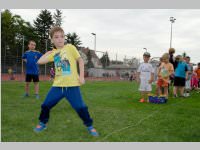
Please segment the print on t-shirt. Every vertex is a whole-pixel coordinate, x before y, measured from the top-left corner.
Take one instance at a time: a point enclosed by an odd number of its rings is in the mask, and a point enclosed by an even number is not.
[[[67,60],[67,55],[65,51],[64,54],[63,52],[61,56],[60,53],[57,53],[54,57],[54,61],[55,65],[56,75],[70,75],[71,73],[70,64],[68,58]]]

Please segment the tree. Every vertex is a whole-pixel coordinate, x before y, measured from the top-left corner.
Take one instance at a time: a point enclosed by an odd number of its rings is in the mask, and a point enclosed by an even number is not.
[[[9,11],[11,10],[6,10],[1,13],[1,23],[2,21],[1,28],[1,48],[2,52],[1,55],[4,56],[5,56],[11,52],[8,50],[14,49],[15,32],[14,31],[14,18],[11,12]]]
[[[38,45],[43,53],[47,52],[45,51],[47,50],[50,49],[51,43],[50,45],[49,32],[50,28],[53,26],[54,22],[53,23],[53,18],[50,11],[49,11],[45,9],[46,10],[41,10],[40,14],[38,16],[34,22],[34,27],[37,34],[39,38]],[[46,43],[47,45],[47,49],[46,48]]]
[[[1,46],[2,54],[1,52],[2,60],[2,72],[6,72],[7,71],[7,67],[10,66],[15,67],[16,72],[17,71],[21,65],[21,61],[22,51],[23,46],[27,45],[29,39],[37,40],[37,36],[34,32],[34,29],[29,22],[27,22],[24,20],[18,15],[13,15],[10,11],[10,10],[5,9],[7,10],[2,11],[1,14],[2,17],[1,18],[2,25],[1,32]],[[24,52],[26,49],[26,47],[24,47]],[[23,41],[24,38],[24,43]]]
[[[59,26],[60,27],[61,26],[63,21],[61,20],[63,20],[62,15],[62,11],[58,9],[56,9],[56,14],[55,12],[53,16],[54,22],[54,26]]]
[[[105,68],[110,65],[110,60],[107,52],[104,54],[103,55],[100,59],[101,62],[103,66],[103,68]]]
[[[38,41],[38,37],[34,30],[34,28],[30,23],[23,20],[19,15],[15,15],[14,17],[15,21],[15,31],[16,35],[15,36],[15,41],[18,49],[22,49],[23,45],[24,44],[24,50],[26,51],[28,47],[27,47],[29,39],[30,40]],[[18,51],[21,53],[18,55],[22,55],[21,51]],[[23,42],[24,39],[24,43]]]
[[[34,29],[29,22],[27,22],[24,20],[18,15],[14,15],[8,10],[6,10],[1,13],[2,17],[2,32],[1,30],[2,43],[1,47],[3,51],[2,52],[2,56],[10,55],[11,56],[21,56],[22,54],[22,47],[23,41],[22,43],[23,36],[26,37],[25,40],[24,45],[27,45],[28,40],[31,39],[35,40],[37,39],[37,35],[34,33]]]
[[[67,43],[74,45],[78,50],[79,48],[80,47],[82,43],[79,36],[74,32],[72,33],[67,33],[69,34],[65,35],[66,39],[65,39]]]
[[[91,50],[89,50],[87,54],[87,58],[88,62],[87,64],[87,68],[94,68],[94,65],[92,61],[92,57]]]

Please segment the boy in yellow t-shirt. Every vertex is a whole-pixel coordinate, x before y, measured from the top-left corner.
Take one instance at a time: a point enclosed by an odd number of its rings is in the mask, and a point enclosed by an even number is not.
[[[85,83],[84,76],[84,62],[76,48],[70,44],[64,45],[64,32],[62,28],[58,27],[51,28],[50,34],[51,40],[54,45],[57,48],[44,54],[38,61],[38,64],[45,64],[49,62],[54,62],[55,66],[55,78],[52,87],[47,95],[45,100],[41,106],[41,112],[39,118],[40,122],[34,130],[36,132],[42,131],[47,128],[47,123],[49,119],[50,110],[63,98],[66,98],[82,120],[84,124],[87,128],[89,132],[92,136],[98,136],[98,132],[92,127],[93,121],[89,114],[88,109],[82,98],[80,90],[80,85]],[[77,61],[79,66],[80,75],[78,74],[77,69]]]

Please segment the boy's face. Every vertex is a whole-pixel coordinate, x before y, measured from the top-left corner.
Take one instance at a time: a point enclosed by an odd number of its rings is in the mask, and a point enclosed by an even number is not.
[[[143,56],[144,62],[148,62],[150,58],[149,56],[144,56],[146,55]]]
[[[186,63],[189,63],[190,62],[190,58],[185,57],[187,58],[185,58]]]
[[[28,45],[29,50],[35,50],[36,44],[34,41],[30,41]]]
[[[63,48],[65,39],[64,38],[64,33],[63,33],[59,31],[57,33],[56,31],[53,35],[53,36],[51,40],[53,44],[54,44],[56,48]]]

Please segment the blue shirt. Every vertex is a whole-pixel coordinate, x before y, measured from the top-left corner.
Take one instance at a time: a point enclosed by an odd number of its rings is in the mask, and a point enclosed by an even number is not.
[[[22,57],[24,59],[26,59],[26,74],[38,75],[39,73],[39,67],[37,63],[37,62],[42,55],[40,52],[33,50],[30,50],[26,51]]]
[[[187,64],[184,62],[178,62],[177,68],[175,70],[175,77],[177,77],[186,78],[186,73],[189,69]]]

